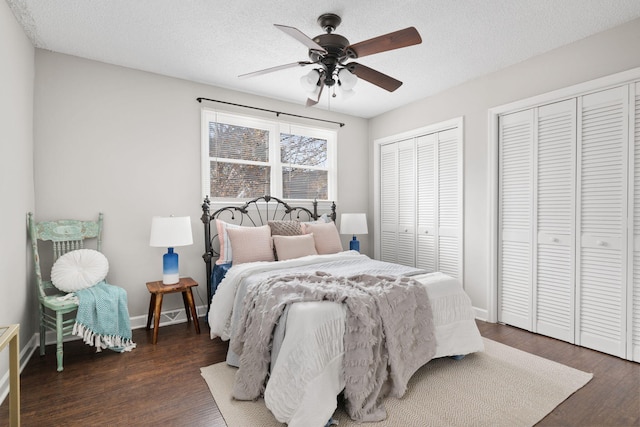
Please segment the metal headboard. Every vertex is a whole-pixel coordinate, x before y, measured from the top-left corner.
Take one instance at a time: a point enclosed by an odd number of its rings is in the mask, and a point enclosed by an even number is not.
[[[318,213],[318,203],[315,199],[312,204],[313,210],[300,206],[292,206],[278,198],[266,195],[248,201],[241,205],[233,205],[222,207],[211,214],[210,210],[211,202],[208,196],[206,196],[201,207],[203,213],[201,217],[204,227],[205,252],[202,256],[206,266],[207,293],[208,305],[211,301],[211,284],[212,260],[220,254],[216,251],[214,242],[218,239],[217,233],[211,233],[211,222],[216,218],[241,225],[255,227],[267,224],[271,220],[283,220],[287,219],[305,221],[317,220],[322,215]],[[336,222],[336,204],[332,201],[331,210],[328,214],[332,221]]]

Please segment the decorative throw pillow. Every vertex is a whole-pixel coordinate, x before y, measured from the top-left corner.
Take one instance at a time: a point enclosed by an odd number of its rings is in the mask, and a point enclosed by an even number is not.
[[[257,227],[247,227],[229,228],[227,231],[233,254],[233,265],[249,262],[262,261],[274,261],[274,258],[271,235],[271,228],[267,225]]]
[[[216,226],[218,235],[219,243],[219,257],[215,264],[224,264],[232,262],[232,250],[230,242],[228,236],[227,230],[231,228],[240,228],[240,225],[232,224],[216,219]]]
[[[303,233],[301,225],[299,221],[289,220],[273,220],[267,222],[271,230],[271,233],[273,236],[278,235],[289,236],[302,235]]]
[[[273,240],[276,251],[278,255],[278,260],[284,260],[297,258],[309,255],[317,255],[313,234],[304,234],[306,235],[288,236],[283,236],[277,235],[273,236]]]
[[[91,287],[105,279],[108,272],[109,267],[107,258],[101,253],[95,250],[89,249],[79,249],[67,253],[59,257],[53,265],[51,273],[51,279],[54,286],[59,289],[65,292],[72,292]]]
[[[267,222],[270,228],[272,236],[282,235],[283,236],[293,236],[300,235],[304,234],[302,228],[300,221],[288,220],[272,220]],[[276,260],[282,260],[282,258],[278,256],[277,248],[274,244],[274,255]]]
[[[316,249],[319,254],[331,254],[343,251],[342,245],[338,231],[334,223],[330,222],[331,223],[308,223],[304,225],[304,230],[307,235],[313,233]]]

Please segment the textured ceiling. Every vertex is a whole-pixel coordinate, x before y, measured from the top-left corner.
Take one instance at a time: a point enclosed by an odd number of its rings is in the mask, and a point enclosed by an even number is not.
[[[361,58],[357,61],[404,82],[393,94],[361,80],[356,84],[354,96],[346,100],[338,96],[332,99],[326,91],[316,107],[368,118],[534,56],[640,17],[640,0],[398,0],[394,2],[378,0],[321,1],[297,0],[264,1],[178,0],[6,0],[36,47],[132,68],[288,101],[303,105],[307,96],[297,81],[310,68],[295,68],[246,79],[238,79],[238,75],[292,62],[308,60],[305,46],[272,25],[281,24],[295,27],[311,38],[323,32],[316,22],[318,15],[329,12],[341,15],[342,23],[335,32],[344,36],[354,43],[410,26],[416,27],[423,39],[423,44]]]

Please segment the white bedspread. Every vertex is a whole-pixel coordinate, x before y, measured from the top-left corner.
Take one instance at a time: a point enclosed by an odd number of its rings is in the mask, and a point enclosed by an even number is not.
[[[342,375],[343,341],[346,311],[342,304],[327,302],[306,302],[293,304],[289,309],[285,327],[286,331],[277,358],[272,366],[270,378],[265,391],[265,403],[279,421],[288,423],[289,427],[304,426],[324,426],[337,407],[337,396],[345,386]],[[483,350],[483,343],[475,322],[471,302],[458,281],[441,273],[416,274],[420,270],[373,260],[356,252],[348,251],[337,254],[312,256],[292,260],[268,263],[264,262],[241,264],[230,269],[212,299],[209,321],[212,338],[218,336],[227,341],[233,333],[233,320],[241,314],[233,312],[235,304],[241,302],[248,285],[276,274],[323,271],[336,275],[347,276],[364,272],[369,274],[390,275],[408,274],[426,286],[430,299],[433,313],[437,346],[435,357],[462,355]]]

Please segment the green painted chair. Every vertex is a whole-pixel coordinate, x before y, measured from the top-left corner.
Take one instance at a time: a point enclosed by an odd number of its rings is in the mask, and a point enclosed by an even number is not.
[[[75,320],[75,313],[78,307],[75,302],[60,298],[67,294],[54,287],[50,280],[44,280],[42,275],[41,260],[38,249],[39,243],[50,241],[52,248],[52,261],[70,251],[84,248],[85,239],[97,239],[96,249],[101,252],[102,242],[103,213],[99,214],[97,221],[63,220],[35,223],[32,213],[28,213],[28,224],[32,249],[39,303],[40,356],[45,355],[45,339],[47,330],[56,330],[56,341],[57,371],[63,371],[63,337],[71,334]]]

